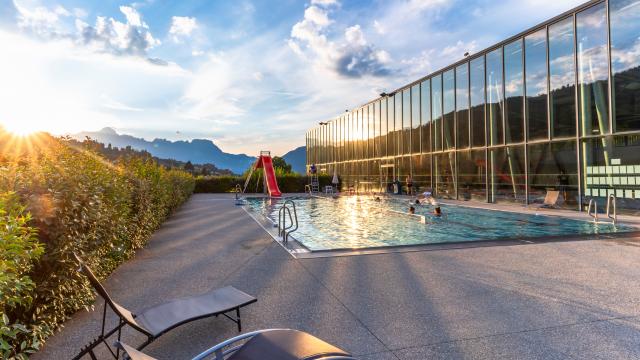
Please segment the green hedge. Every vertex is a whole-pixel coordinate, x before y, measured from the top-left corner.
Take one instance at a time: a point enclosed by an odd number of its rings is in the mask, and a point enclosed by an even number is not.
[[[29,333],[6,334],[0,331],[0,344],[6,343],[14,349],[7,357],[20,357],[34,349],[73,313],[92,304],[94,297],[90,286],[84,277],[77,272],[77,265],[71,256],[74,252],[81,254],[96,271],[98,276],[105,277],[121,263],[132,256],[135,250],[143,246],[151,235],[170,213],[184,202],[194,190],[195,182],[192,176],[182,171],[167,170],[148,158],[125,158],[113,164],[87,148],[72,147],[69,143],[42,135],[28,153],[5,155],[0,161],[3,170],[0,185],[0,193],[13,192],[31,214],[29,225],[37,229],[39,242],[45,251],[38,261],[34,256],[33,266],[28,273],[32,285],[24,288],[25,298],[30,300],[2,310],[4,326],[24,327]],[[6,300],[6,294],[1,292],[0,303]],[[6,228],[1,228],[0,232],[5,236]]]
[[[195,193],[222,193],[233,192],[237,184],[243,187],[247,177],[235,176],[208,176],[204,177],[196,177]],[[303,176],[296,173],[289,173],[287,174],[277,174],[277,180],[279,189],[284,193],[301,193],[305,192],[305,185],[309,184],[310,180],[307,176]],[[261,177],[254,173],[250,182],[247,188],[247,193],[263,193],[263,182]],[[326,175],[319,175],[319,181],[321,188],[331,184],[332,176]]]

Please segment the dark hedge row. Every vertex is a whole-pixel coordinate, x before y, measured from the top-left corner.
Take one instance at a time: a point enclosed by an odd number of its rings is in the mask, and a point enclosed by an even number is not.
[[[13,248],[24,253],[13,264],[6,257],[7,249],[2,249],[2,271],[8,273],[14,286],[20,285],[20,296],[25,300],[16,302],[10,292],[0,291],[1,320],[0,325],[0,347],[3,358],[26,358],[73,313],[90,305],[94,298],[91,288],[85,278],[77,272],[77,265],[71,256],[75,252],[82,255],[101,277],[105,277],[143,245],[170,213],[188,199],[195,186],[194,177],[182,171],[169,170],[157,165],[152,159],[135,157],[120,159],[114,163],[106,160],[88,147],[73,146],[68,142],[44,135],[25,140],[18,140],[0,135],[0,222],[13,222],[12,226],[0,228],[0,237],[14,239]],[[17,152],[16,141],[28,143]],[[6,285],[4,277],[0,277],[0,290]],[[37,243],[33,243],[37,231]],[[20,223],[16,219],[27,219]],[[45,251],[38,253],[40,247]]]
[[[243,187],[247,177],[235,176],[209,176],[205,177],[200,177],[196,178],[195,193],[222,193],[233,192],[237,184]],[[293,173],[286,174],[276,174],[279,189],[284,193],[301,193],[305,192],[305,185],[310,183],[309,177]],[[247,193],[263,193],[263,179],[254,173],[250,182],[246,190]],[[321,187],[331,185],[332,176],[326,175],[320,175],[318,179]]]

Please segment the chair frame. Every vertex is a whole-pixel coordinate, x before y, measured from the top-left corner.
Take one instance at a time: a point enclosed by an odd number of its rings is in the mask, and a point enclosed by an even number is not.
[[[97,346],[103,343],[115,359],[119,359],[120,353],[120,347],[116,346],[115,352],[106,340],[117,332],[117,342],[121,341],[121,334],[123,326],[128,325],[135,330],[147,336],[147,340],[136,349],[141,350],[167,332],[177,327],[195,320],[222,315],[237,324],[238,332],[242,331],[240,308],[257,301],[257,299],[245,304],[239,305],[224,312],[208,314],[194,318],[190,318],[175,324],[154,335],[135,321],[136,315],[116,303],[109,295],[106,290],[98,280],[89,267],[78,256],[73,254],[80,265],[80,269],[87,277],[89,281],[96,291],[104,300],[100,335],[92,340],[89,344],[81,348],[81,350],[72,360],[78,360],[88,354],[92,360],[97,360],[94,350]],[[118,317],[118,325],[113,329],[106,331],[107,304]],[[235,319],[226,313],[234,311],[236,314]]]

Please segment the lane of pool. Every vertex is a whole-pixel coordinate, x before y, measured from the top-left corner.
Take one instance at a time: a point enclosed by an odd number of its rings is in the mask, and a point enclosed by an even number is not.
[[[534,215],[453,205],[441,204],[443,214],[440,218],[432,214],[433,206],[414,205],[417,215],[424,215],[424,224],[418,218],[406,215],[410,204],[406,199],[382,198],[379,202],[368,196],[351,196],[334,199],[313,197],[286,198],[295,202],[298,215],[299,227],[294,236],[303,246],[312,251],[377,248],[381,247],[436,244],[492,240],[537,238],[570,235],[582,235],[605,234],[632,231],[636,228],[618,224],[594,224],[590,222],[554,216]],[[247,198],[247,207],[252,212],[277,222],[278,211],[285,199]]]

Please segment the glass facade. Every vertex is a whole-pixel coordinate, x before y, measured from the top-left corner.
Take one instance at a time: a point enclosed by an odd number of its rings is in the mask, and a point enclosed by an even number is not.
[[[567,13],[449,66],[308,131],[306,137],[308,166],[315,164],[320,171],[336,171],[343,184],[364,191],[384,192],[397,180],[403,184],[406,176],[411,175],[417,191],[432,189],[438,197],[468,201],[505,202],[523,204],[542,204],[550,191],[559,191],[557,206],[584,210],[591,198],[604,207],[608,196],[616,195],[619,211],[640,212],[640,147],[640,0],[590,1]]]

